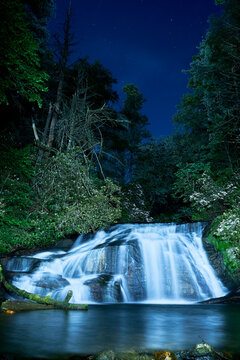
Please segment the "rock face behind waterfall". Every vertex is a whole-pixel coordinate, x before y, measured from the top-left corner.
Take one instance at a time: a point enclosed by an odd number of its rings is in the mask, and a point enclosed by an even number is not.
[[[210,222],[205,228],[203,232],[203,237],[202,237],[204,248],[206,251],[211,265],[213,266],[216,273],[223,283],[225,285],[229,288],[228,289],[233,291],[240,287],[240,278],[231,276],[231,272],[229,270],[225,260],[222,252],[218,250],[208,237],[210,232],[211,232],[211,228],[212,224]]]
[[[62,301],[70,288],[73,292],[73,297],[71,301],[76,303],[127,302],[177,303],[203,301],[209,298],[224,296],[227,291],[217,277],[207,258],[201,239],[204,226],[200,223],[183,225],[167,224],[118,225],[95,234],[80,236],[69,251],[54,251],[44,252],[31,256],[15,257],[8,262],[7,269],[11,274],[13,284],[18,287],[43,296],[48,295]]]

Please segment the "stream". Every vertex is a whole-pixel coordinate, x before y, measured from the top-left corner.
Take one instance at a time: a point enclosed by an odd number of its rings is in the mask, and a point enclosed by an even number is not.
[[[214,305],[163,305],[141,304],[109,304],[107,305],[89,305],[89,311],[70,311],[52,310],[17,313],[13,315],[0,314],[0,353],[10,353],[28,357],[40,357],[63,356],[77,354],[87,354],[109,349],[120,351],[132,349],[141,350],[156,350],[163,349],[176,350],[188,348],[204,340],[216,349],[240,352],[240,343],[239,339],[240,329],[240,306]]]

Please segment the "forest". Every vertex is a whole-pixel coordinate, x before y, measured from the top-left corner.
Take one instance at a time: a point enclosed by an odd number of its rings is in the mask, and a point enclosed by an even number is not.
[[[110,70],[98,61],[91,63],[86,55],[73,63],[69,62],[74,46],[74,35],[71,30],[71,8],[67,11],[62,32],[50,38],[47,25],[54,12],[54,0],[35,1],[31,0],[0,1],[0,18],[2,26],[0,37],[0,115],[1,119],[0,130],[0,253],[12,254],[21,249],[44,248],[65,237],[75,237],[79,234],[94,232],[114,224],[131,223],[189,223],[197,221],[205,221],[211,224],[207,239],[223,254],[226,265],[234,277],[240,277],[240,174],[239,170],[240,130],[240,0],[216,0],[216,6],[223,6],[223,14],[209,18],[209,28],[186,72],[188,86],[173,118],[175,130],[172,135],[158,139],[153,138],[147,127],[150,120],[143,114],[142,107],[146,100],[134,83],[123,86],[124,101],[120,110],[117,106],[119,95],[113,88],[117,82]]]

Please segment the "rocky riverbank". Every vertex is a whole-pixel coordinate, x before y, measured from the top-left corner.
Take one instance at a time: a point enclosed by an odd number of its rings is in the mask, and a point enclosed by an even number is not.
[[[190,349],[177,351],[174,352],[165,350],[149,351],[141,351],[131,350],[119,353],[109,350],[104,351],[97,354],[81,355],[76,354],[68,356],[59,356],[50,358],[47,360],[57,360],[55,359],[64,360],[240,360],[240,354],[234,354],[229,352],[223,351],[219,351],[213,348],[208,344],[204,342],[201,343],[194,346],[196,347]],[[11,354],[0,354],[0,360],[31,360],[39,359],[36,353],[33,357],[24,358]]]
[[[225,296],[217,298],[210,299],[202,302],[200,303],[205,304],[240,304],[240,288],[236,289],[238,290],[234,290],[230,292],[230,293]]]

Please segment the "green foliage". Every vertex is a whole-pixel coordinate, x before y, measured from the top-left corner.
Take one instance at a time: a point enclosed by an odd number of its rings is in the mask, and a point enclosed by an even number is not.
[[[196,184],[201,176],[204,172],[204,171],[208,171],[208,165],[203,163],[204,162],[197,162],[195,163],[187,163],[184,167],[179,165],[179,168],[175,175],[176,179],[173,187],[175,192],[175,196],[178,197],[183,198],[184,202],[189,202],[189,198],[194,191],[196,187]]]
[[[0,104],[4,103],[8,104],[10,94],[17,96],[21,95],[29,101],[32,102],[36,101],[40,107],[42,102],[41,98],[42,92],[47,90],[45,83],[48,78],[47,74],[40,69],[40,62],[38,53],[39,47],[38,41],[33,38],[33,35],[30,30],[24,3],[20,0],[16,0],[12,1],[1,1],[0,6],[0,20],[1,24],[0,39],[0,51],[2,55],[0,62],[1,75],[0,84]]]
[[[225,0],[215,0],[215,4],[218,5],[224,5],[225,4]]]
[[[29,214],[32,204],[32,197],[31,184],[34,174],[34,169],[32,165],[32,160],[31,148],[27,147],[23,149],[15,149],[11,147],[6,147],[1,149],[0,166],[0,184],[1,182],[0,190],[1,204],[0,217],[0,251],[7,252],[19,244],[25,244],[28,248],[29,242],[26,236],[26,232],[30,227]]]
[[[192,93],[184,97],[174,120],[186,134],[185,139],[194,145],[186,148],[189,152],[189,159],[184,154],[180,168],[176,174],[176,180],[174,186],[176,196],[182,197],[185,202],[191,204],[192,220],[213,220],[208,238],[223,255],[225,264],[233,279],[238,280],[240,275],[240,225],[239,221],[240,213],[239,207],[240,193],[239,168],[239,150],[240,100],[239,96],[240,86],[239,60],[240,56],[240,4],[238,0],[216,1],[216,3],[224,5],[225,12],[220,16],[210,19],[210,27],[205,38],[200,45],[199,52],[193,59],[188,72],[190,76],[189,85]]]
[[[198,54],[194,56],[188,72],[190,76],[189,87],[193,92],[184,96],[176,114],[174,120],[180,130],[178,135],[181,139],[181,144],[180,150],[182,155],[179,162],[179,169],[175,175],[174,189],[176,197],[181,198],[187,204],[191,203],[192,215],[193,220],[211,219],[221,214],[232,206],[232,197],[238,197],[239,180],[237,175],[239,167],[239,115],[240,103],[238,94],[240,89],[239,72],[240,16],[240,2],[235,0],[230,0],[224,4],[225,10],[221,16],[210,18],[210,27],[205,38],[200,45]]]
[[[173,209],[171,201],[172,189],[174,178],[174,174],[176,171],[176,157],[174,153],[174,146],[170,139],[163,140],[147,142],[139,145],[136,152],[136,163],[133,174],[133,178],[135,182],[141,185],[144,193],[146,203],[147,203],[152,216],[158,221],[170,221],[169,215]]]
[[[190,203],[192,210],[192,220],[207,220],[212,219],[221,214],[226,210],[235,206],[239,198],[239,174],[234,174],[229,178],[214,180],[213,175],[210,170],[206,165],[199,163],[192,163],[179,170],[176,174],[177,179],[174,185],[175,192],[175,196],[182,197],[185,203]]]
[[[110,124],[109,122],[102,129],[103,140],[102,153],[102,165],[104,173],[115,181],[122,185],[124,185],[130,181],[134,181],[134,169],[136,165],[136,161],[138,148],[146,139],[150,138],[150,134],[146,127],[148,120],[146,116],[141,113],[141,110],[145,100],[137,87],[131,83],[123,87],[123,91],[125,94],[125,98],[122,110],[120,112],[116,112],[114,117],[115,121]]]
[[[118,196],[119,188],[109,180],[101,181],[97,178],[88,161],[78,149],[75,149],[67,153],[60,153],[55,156],[51,157],[48,161],[41,165],[37,172],[36,180],[34,186],[36,197],[35,207],[34,212],[37,212],[47,222],[48,226],[62,236],[71,233],[87,233],[109,225],[115,222],[120,216],[120,199]]]
[[[211,231],[208,237],[208,241],[214,244],[217,250],[219,250],[223,255],[225,265],[234,281],[239,284],[240,268],[240,220],[239,222],[240,214],[240,209],[239,205],[235,205],[234,207],[224,212],[223,215],[216,217],[211,226]]]
[[[30,197],[31,193],[31,182],[34,172],[32,165],[31,148],[27,147],[23,149],[14,149],[11,147],[1,149],[0,166],[1,170],[0,177],[0,184],[1,207],[4,212],[4,217],[2,216],[0,221],[5,224],[12,224],[23,221],[23,219],[31,205],[31,201]]]
[[[204,131],[198,131],[199,140],[205,145],[208,140],[208,159],[211,163],[211,169],[220,176],[224,173],[226,168],[233,170],[239,166],[239,161],[238,157],[239,149],[239,111],[240,107],[239,92],[240,88],[239,73],[239,62],[240,54],[239,50],[240,38],[240,5],[239,1],[234,0],[230,0],[226,2],[224,14],[219,17],[212,18],[210,21],[210,28],[207,33],[206,38],[201,44],[198,55],[194,57],[189,71],[190,77],[189,86],[193,91],[192,96],[198,99],[198,104],[191,104],[188,112],[193,114],[191,121],[186,117],[182,117],[182,124],[191,128],[191,135],[200,127],[196,123],[195,113],[199,113],[201,118],[199,121]],[[183,116],[187,108],[183,103]]]
[[[37,166],[34,173],[32,164],[33,156],[28,148],[18,150],[9,148],[8,151],[3,151],[1,156],[2,176],[0,223],[0,251],[8,252],[21,247],[31,248],[37,246],[42,247],[54,242],[59,238],[70,234],[85,233],[97,230],[108,226],[116,222],[121,216],[119,187],[108,179],[104,181],[98,179],[89,162],[77,148],[67,153],[59,153],[46,159]]]
[[[168,220],[169,223],[170,221],[176,223],[191,222],[193,219],[193,210],[188,206],[187,206],[182,205],[178,207],[177,211],[175,210],[176,211],[172,214],[170,216]]]
[[[150,215],[149,207],[147,206],[145,196],[140,184],[131,183],[122,188],[122,204],[121,202],[122,209],[122,216],[119,222],[126,223],[145,223],[152,222],[153,218]]]
[[[126,149],[125,152],[127,173],[126,175],[126,179],[131,179],[132,181],[134,167],[136,160],[136,153],[139,145],[144,141],[150,137],[150,132],[145,128],[148,123],[148,118],[140,112],[145,101],[146,101],[143,97],[139,90],[134,84],[128,84],[123,87],[123,91],[126,95],[123,108],[121,115],[125,117],[127,121],[125,136]]]

